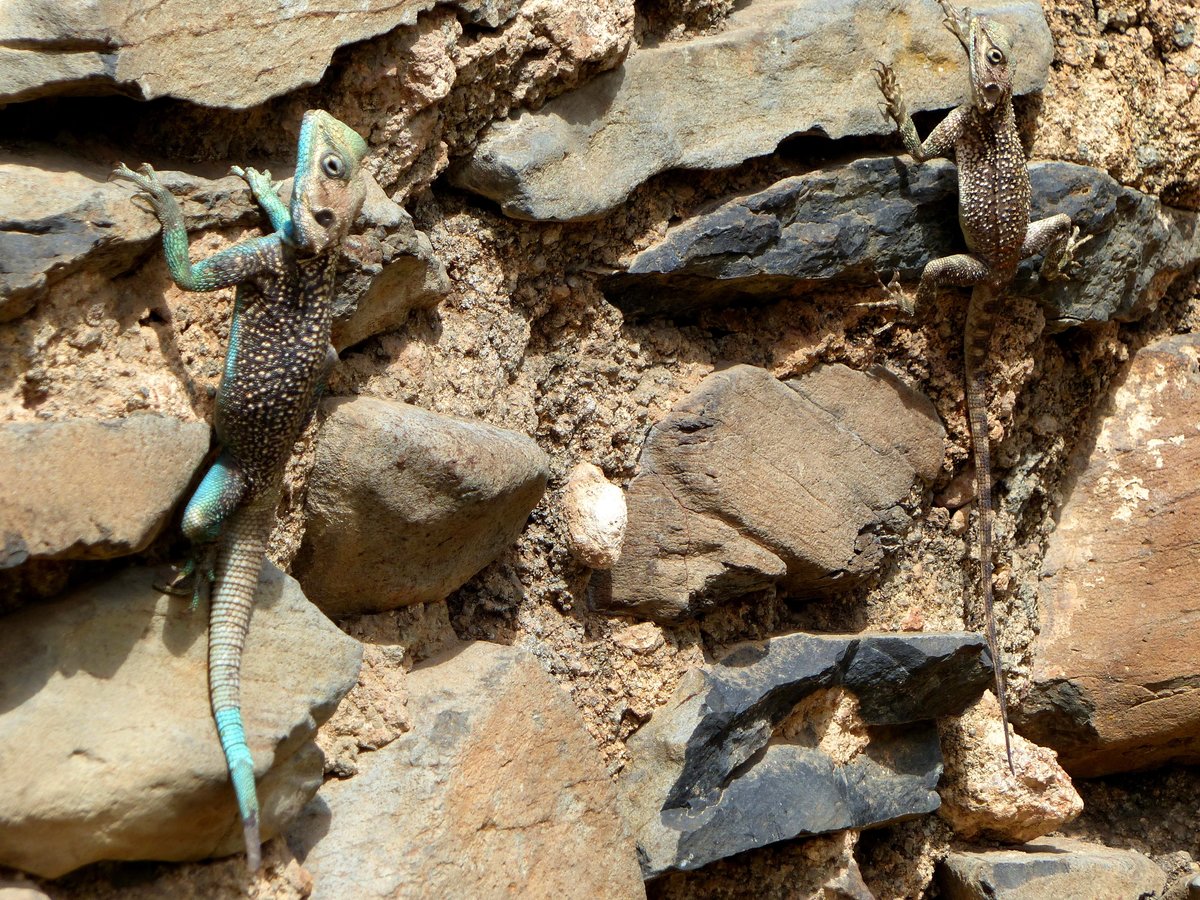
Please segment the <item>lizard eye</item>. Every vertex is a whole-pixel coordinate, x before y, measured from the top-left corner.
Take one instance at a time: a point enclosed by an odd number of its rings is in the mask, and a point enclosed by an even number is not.
[[[328,176],[334,178],[341,178],[345,173],[345,165],[342,159],[336,154],[328,154],[321,160],[321,166],[324,173]]]
[[[998,65],[1004,62],[1004,55],[998,48],[991,48],[986,55],[987,60],[994,65]]]

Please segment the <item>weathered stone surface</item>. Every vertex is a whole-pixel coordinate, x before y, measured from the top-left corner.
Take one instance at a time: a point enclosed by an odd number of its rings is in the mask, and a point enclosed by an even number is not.
[[[603,285],[608,297],[630,315],[685,315],[710,306],[774,298],[785,292],[836,280],[871,284],[895,271],[914,280],[929,260],[965,250],[957,218],[957,178],[953,163],[942,159],[914,165],[908,157],[872,157],[780,181],[764,191],[730,200],[716,209],[672,228],[661,242],[635,256],[626,272],[610,276]],[[1014,290],[1038,297],[1047,308],[1051,328],[1136,317],[1154,305],[1174,279],[1200,263],[1200,242],[1194,213],[1168,208],[1155,198],[1122,186],[1103,171],[1063,162],[1040,162],[1029,165],[1033,191],[1033,219],[1065,212],[1093,240],[1081,249],[1071,280],[1049,283],[1035,278],[1041,256],[1024,263]]]
[[[1016,849],[972,852],[957,851],[950,854],[939,869],[939,884],[947,900],[1044,900],[1051,897],[1061,900],[1126,900],[1154,895],[1164,887],[1165,875],[1150,859],[1135,851],[1118,849],[1067,838],[1049,838]]]
[[[942,804],[938,814],[952,825],[957,836],[965,840],[989,839],[1010,842],[1026,842],[1057,830],[1079,816],[1085,805],[1065,771],[1059,766],[1053,749],[1039,747],[1018,734],[1010,734],[1014,772],[1009,769],[998,702],[990,691],[960,717],[938,723],[946,769],[939,788]]]
[[[471,159],[451,174],[455,183],[498,201],[506,214],[521,218],[571,220],[595,217],[623,202],[641,182],[670,168],[720,169],[773,151],[781,140],[793,134],[818,134],[830,137],[892,133],[895,127],[878,109],[878,90],[870,70],[879,57],[895,66],[911,110],[949,109],[966,99],[968,84],[962,47],[941,25],[941,12],[935,4],[910,4],[901,12],[885,0],[862,0],[833,4],[820,0],[754,0],[730,15],[725,29],[717,34],[635,50],[619,68],[533,111],[493,125]],[[1043,86],[1054,49],[1040,5],[1030,0],[986,0],[972,5],[1013,28],[1018,52],[1016,91],[1023,94]]]
[[[283,0],[250,8],[234,2],[219,6],[187,0],[160,2],[111,3],[104,0],[23,0],[0,9],[0,104],[65,93],[119,93],[147,100],[168,95],[203,105],[241,109],[319,81],[337,48],[416,22],[418,14],[433,7],[440,0],[331,0],[318,6],[292,4]],[[514,0],[460,0],[457,4],[470,22],[496,27],[516,12]]]
[[[986,687],[990,662],[981,638],[974,634],[787,635],[736,649],[715,665],[687,672],[670,700],[627,742],[631,759],[621,781],[621,811],[634,832],[646,878],[671,869],[691,869],[746,850],[793,837],[885,824],[938,809],[936,787],[943,765],[932,717],[957,714]],[[841,689],[853,697],[853,710],[843,734],[831,738],[829,724],[802,705],[816,694]]]
[[[1019,709],[1020,728],[1030,737],[1057,750],[1063,766],[1074,775],[1086,777],[1160,764],[1168,760],[1200,761],[1200,661],[1193,636],[1200,619],[1195,600],[1195,573],[1200,556],[1195,537],[1200,500],[1195,488],[1200,476],[1200,365],[1200,337],[1185,335],[1160,340],[1137,352],[1092,445],[1083,447],[1075,461],[1072,487],[1046,551],[1040,593],[1041,629],[1033,648],[1032,684]]]
[[[710,375],[651,430],[640,459],[640,471],[628,489],[629,522],[623,550],[608,579],[593,579],[593,603],[604,611],[635,614],[668,623],[700,614],[720,602],[780,582],[798,593],[845,586],[875,570],[883,558],[883,541],[908,528],[909,518],[900,505],[920,479],[931,480],[941,467],[944,433],[929,400],[884,373],[865,373],[829,364],[785,384],[758,367],[739,365]]]
[[[289,833],[289,842],[316,882],[313,900],[353,896],[455,898],[495,897],[644,898],[634,847],[615,811],[614,788],[572,702],[526,651],[479,642],[462,646],[413,670],[407,680],[413,729],[379,751],[360,756],[360,774],[344,782],[329,781]]]
[[[595,569],[609,569],[619,557],[627,523],[627,506],[623,490],[605,479],[602,469],[590,463],[579,463],[571,472],[563,495],[562,510],[567,529],[568,543],[572,554],[583,563]]]
[[[26,314],[55,282],[84,268],[114,275],[131,267],[150,244],[160,240],[158,220],[132,204],[129,186],[107,181],[109,172],[66,156],[0,157],[0,260],[0,322]],[[415,229],[408,213],[388,198],[373,180],[368,179],[368,197],[354,234],[347,241],[341,254],[332,340],[339,351],[402,324],[411,310],[433,307],[450,288],[445,268],[435,257],[428,236]],[[236,226],[267,228],[267,220],[251,199],[244,180],[233,176],[212,180],[181,172],[165,171],[158,174],[180,201],[189,231]],[[278,189],[285,202],[290,196],[291,178],[279,182]]]
[[[6,617],[0,638],[5,674],[0,683],[0,863],[51,878],[91,862],[104,859],[195,860],[242,850],[242,830],[208,704],[206,615],[186,613],[186,603],[153,590],[154,572],[134,568],[103,583]],[[260,584],[242,669],[243,708],[250,748],[255,757],[264,836],[270,838],[303,808],[321,784],[322,758],[311,738],[355,682],[361,661],[361,645],[336,629],[302,594],[294,581],[269,565]]]
[[[44,294],[49,285],[85,267],[101,274],[115,274],[130,267],[149,242],[159,235],[159,225],[154,216],[134,206],[128,186],[107,181],[110,171],[61,154],[26,156],[7,154],[0,158],[0,295],[0,322],[25,314]],[[179,198],[189,228],[224,227],[261,221],[261,214],[251,207],[249,192],[241,178],[229,177],[212,181],[179,172],[159,172],[164,184]]]
[[[210,445],[210,429],[205,423],[188,423],[154,414],[112,420],[82,419],[52,423],[0,423],[0,569],[19,565],[29,559],[102,559],[134,553],[144,549],[159,533],[186,490]]]
[[[548,475],[548,459],[530,438],[486,424],[453,419],[401,403],[367,398],[333,398],[325,402],[328,416],[318,440],[315,465],[308,484],[306,532],[293,568],[309,597],[331,616],[381,611],[415,603],[439,601],[494,559],[515,540],[544,491]]]
[[[43,892],[30,882],[12,881],[5,880],[0,882],[0,900],[50,900],[49,895]]]

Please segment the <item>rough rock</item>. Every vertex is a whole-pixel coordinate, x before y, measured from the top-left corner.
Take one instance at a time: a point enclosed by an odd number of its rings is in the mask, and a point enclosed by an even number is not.
[[[156,218],[132,204],[129,186],[107,180],[111,171],[58,153],[31,156],[7,154],[0,157],[0,260],[0,322],[16,318],[31,309],[53,283],[85,267],[102,275],[114,275],[129,268],[160,231]],[[210,180],[180,172],[160,171],[162,182],[179,198],[189,229],[225,227],[261,221],[261,214],[252,208],[246,183],[236,176]]]
[[[687,672],[670,700],[627,742],[631,760],[621,780],[621,809],[634,834],[646,878],[671,869],[692,869],[739,852],[794,837],[890,823],[933,811],[939,806],[936,787],[943,765],[932,718],[960,713],[986,686],[990,661],[980,637],[961,633],[933,634],[789,635],[735,649],[716,664]],[[852,716],[819,716],[805,701],[840,689],[854,697]],[[830,736],[828,722],[844,721],[841,735]]]
[[[0,880],[0,900],[50,900],[49,895],[39,889],[33,884],[29,882],[19,881]]]
[[[590,463],[579,463],[571,472],[563,495],[562,512],[567,528],[567,539],[571,553],[582,562],[592,568],[601,570],[610,569],[619,557],[627,523],[627,506],[623,490],[605,479],[602,469]]]
[[[7,263],[0,271],[0,322],[28,313],[54,283],[82,269],[115,275],[130,268],[160,237],[158,220],[132,203],[129,185],[107,181],[110,172],[66,155],[0,156],[0,257]],[[449,288],[448,277],[425,234],[415,229],[408,213],[392,201],[368,177],[368,197],[355,232],[342,248],[332,342],[340,350],[401,324],[412,309],[433,307]],[[267,228],[267,220],[251,199],[244,180],[232,176],[211,180],[184,172],[164,171],[158,174],[179,199],[189,231],[237,226]],[[290,196],[291,178],[277,184],[285,203]]]
[[[908,157],[870,157],[783,180],[760,192],[740,197],[670,229],[663,240],[635,256],[625,271],[604,281],[606,296],[628,314],[682,316],[710,306],[763,299],[837,280],[871,284],[897,270],[905,279],[916,279],[929,260],[965,250],[957,218],[957,177],[953,163],[943,159],[914,165]],[[1024,263],[1014,289],[1036,297],[1046,306],[1052,330],[1083,323],[1135,319],[1152,307],[1177,277],[1194,269],[1200,259],[1196,214],[1166,207],[1153,197],[1122,186],[1102,171],[1065,162],[1038,162],[1030,165],[1034,219],[1065,212],[1092,240],[1081,249],[1071,280],[1049,283],[1035,278],[1041,256]]]
[[[837,364],[822,366],[794,381],[781,382],[762,369],[742,364],[710,375],[650,431],[639,461],[640,471],[628,489],[629,523],[622,553],[608,578],[594,579],[593,603],[603,611],[638,615],[667,623],[698,615],[720,602],[781,582],[798,594],[845,587],[876,569],[883,559],[885,541],[907,529],[910,518],[901,505],[917,482],[931,480],[941,468],[944,433],[929,400],[882,372],[863,373]]]
[[[1052,897],[1062,900],[1126,900],[1154,895],[1164,887],[1164,873],[1150,859],[1135,851],[1116,849],[1058,836],[1013,849],[975,852],[957,851],[950,853],[939,869],[938,882],[947,900],[1041,900]]]
[[[19,565],[29,559],[102,559],[135,553],[147,547],[167,522],[172,510],[182,498],[210,445],[210,429],[205,423],[188,423],[155,414],[111,420],[83,419],[50,423],[0,423],[0,569]]]
[[[635,50],[620,67],[533,111],[493,125],[471,158],[451,174],[455,183],[499,202],[505,213],[519,218],[569,220],[593,218],[622,203],[637,186],[657,173],[674,168],[718,169],[772,152],[783,138],[797,134],[817,134],[832,138],[894,132],[894,125],[880,113],[872,67],[879,57],[895,66],[911,110],[949,109],[966,99],[968,84],[962,47],[942,26],[937,4],[911,4],[900,14],[893,4],[879,0],[832,4],[819,0],[754,0],[732,14],[720,33]],[[1040,5],[1029,0],[986,0],[973,5],[1013,28],[1020,56],[1016,71],[1016,93],[1038,90],[1044,84],[1054,49]]]
[[[339,353],[370,337],[400,327],[413,310],[432,308],[449,290],[449,279],[444,266],[435,258],[429,236],[415,228],[410,214],[387,196],[374,179],[366,175],[366,199],[353,233],[343,245],[338,268],[331,341]],[[277,191],[285,202],[290,201],[293,178],[277,182]]]
[[[1066,771],[1085,777],[1157,765],[1169,760],[1200,762],[1200,662],[1192,635],[1200,620],[1193,577],[1198,558],[1195,529],[1200,503],[1195,487],[1200,475],[1200,364],[1200,337],[1185,335],[1165,338],[1140,350],[1132,360],[1091,445],[1081,447],[1074,462],[1071,486],[1045,554],[1040,592],[1040,635],[1032,647],[1031,687],[1021,702],[1018,719],[1022,732],[1057,751]]]
[[[132,567],[108,581],[6,617],[0,640],[6,675],[0,683],[0,864],[52,878],[94,861],[120,859],[194,860],[241,851],[242,831],[207,699],[207,616],[186,613],[186,603],[152,589],[155,572]],[[255,758],[264,837],[272,837],[307,804],[321,783],[322,757],[311,739],[356,681],[361,659],[361,645],[336,629],[302,594],[294,581],[269,565],[259,586],[242,669],[243,707],[249,745]]]
[[[412,730],[379,751],[361,756],[359,775],[346,781],[328,781],[287,838],[315,882],[314,900],[352,896],[404,896],[440,898],[501,897],[635,898],[645,896],[634,848],[615,811],[614,788],[570,698],[547,676],[530,653],[514,648],[480,642],[462,646],[411,671],[408,682]]]
[[[108,4],[85,0],[25,0],[0,12],[0,104],[60,94],[120,93],[146,100],[169,96],[212,107],[246,108],[320,80],[337,48],[416,22],[418,14],[433,7],[440,0],[336,0],[316,6],[279,3],[268,9],[232,3],[217,7],[188,0],[163,3],[141,0],[132,4]],[[463,0],[456,4],[471,22],[495,27],[516,12],[512,0]]]
[[[548,475],[548,459],[530,438],[490,425],[445,417],[402,403],[365,398],[333,398],[324,403],[328,416],[318,438],[315,465],[308,484],[306,532],[293,568],[309,597],[330,615],[375,612],[411,604],[441,600],[495,558],[516,539],[544,491]]]
[[[1015,775],[1008,766],[998,704],[992,692],[988,692],[958,719],[941,721],[939,727],[946,767],[939,790],[942,802],[939,814],[952,825],[957,836],[965,840],[989,839],[1010,842],[1026,842],[1057,830],[1080,815],[1084,804],[1065,771],[1058,764],[1054,751],[1034,744],[1018,734],[1010,735]]]

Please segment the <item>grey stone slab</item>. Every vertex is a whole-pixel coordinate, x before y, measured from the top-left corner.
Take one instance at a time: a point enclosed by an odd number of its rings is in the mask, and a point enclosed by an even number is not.
[[[894,64],[912,110],[947,109],[967,99],[966,57],[956,39],[941,25],[941,9],[933,2],[897,4],[888,0],[753,0],[736,10],[718,34],[636,49],[620,67],[541,107],[492,126],[471,158],[452,172],[453,182],[499,202],[506,215],[532,219],[575,220],[596,217],[622,203],[637,186],[655,174],[672,168],[717,169],[772,152],[783,138],[801,133],[838,137],[893,133],[894,125],[879,110],[879,95],[871,70],[877,59]],[[1042,89],[1053,54],[1051,36],[1039,4],[1033,0],[983,0],[972,5],[1013,29],[1017,53],[1015,90],[1020,94]]]

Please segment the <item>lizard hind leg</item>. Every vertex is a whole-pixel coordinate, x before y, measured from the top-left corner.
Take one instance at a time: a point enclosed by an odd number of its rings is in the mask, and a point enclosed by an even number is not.
[[[1070,270],[1075,264],[1075,251],[1093,238],[1091,234],[1079,240],[1079,229],[1066,214],[1059,214],[1030,223],[1022,248],[1022,259],[1040,253],[1045,254],[1040,271],[1041,278],[1052,281],[1070,278]]]
[[[188,593],[187,583],[191,581],[192,611],[197,608],[203,595],[214,583],[218,541],[226,521],[243,501],[248,489],[248,482],[240,467],[228,454],[222,453],[209,469],[185,508],[181,529],[193,545],[192,554],[174,581],[162,588],[169,593],[184,595]]]

